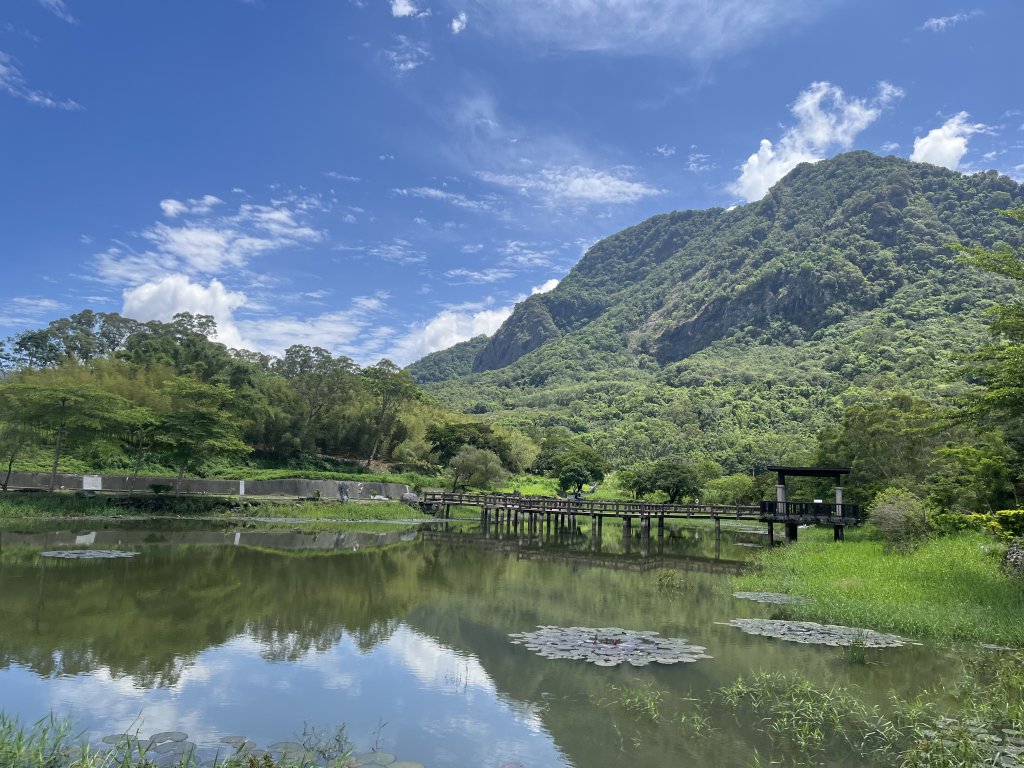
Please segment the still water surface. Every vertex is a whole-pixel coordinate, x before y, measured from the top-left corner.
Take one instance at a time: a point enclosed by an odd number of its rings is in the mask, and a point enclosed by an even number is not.
[[[870,700],[884,701],[890,689],[910,695],[938,681],[951,660],[940,650],[919,646],[869,652],[869,665],[851,665],[842,649],[798,645],[745,634],[721,623],[737,617],[772,617],[775,608],[732,598],[729,581],[752,551],[741,538],[726,537],[716,549],[711,531],[691,532],[645,551],[610,540],[598,554],[589,542],[531,544],[482,537],[479,531],[384,530],[309,533],[147,525],[35,533],[0,530],[0,710],[30,722],[52,713],[68,717],[95,742],[108,733],[180,730],[201,746],[222,748],[225,736],[247,736],[262,745],[296,738],[306,724],[326,728],[342,722],[359,750],[379,748],[432,768],[451,766],[498,768],[709,765],[745,766],[773,749],[748,723],[719,716],[710,735],[697,735],[670,722],[678,712],[713,710],[715,690],[753,672],[796,670],[822,684],[857,685]],[[706,647],[713,659],[673,665],[600,667],[580,661],[547,659],[511,642],[508,634],[534,630],[539,624],[650,630]],[[660,691],[662,723],[654,724],[627,712],[617,703],[622,690]],[[39,556],[43,550],[91,548],[136,550],[132,559],[62,560]],[[678,572],[681,590],[659,588],[659,573]],[[835,755],[832,764],[858,765],[856,757]]]

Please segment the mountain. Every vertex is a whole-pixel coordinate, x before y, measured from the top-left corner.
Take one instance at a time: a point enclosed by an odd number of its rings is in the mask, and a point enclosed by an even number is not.
[[[777,183],[761,201],[736,208],[675,212],[657,216],[596,243],[553,291],[524,300],[493,336],[437,353],[411,366],[409,371],[446,405],[528,428],[563,426],[582,434],[612,457],[637,459],[697,449],[733,472],[762,463],[807,457],[817,431],[836,420],[844,404],[900,388],[935,399],[959,386],[953,373],[958,355],[986,338],[984,310],[1010,290],[1002,280],[962,264],[950,243],[1021,245],[1021,230],[997,212],[1024,204],[1024,187],[994,172],[967,175],[898,158],[853,152],[813,164],[802,164]]]

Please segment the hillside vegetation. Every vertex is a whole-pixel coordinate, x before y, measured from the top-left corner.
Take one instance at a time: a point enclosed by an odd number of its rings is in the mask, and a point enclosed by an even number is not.
[[[853,407],[876,409],[881,420],[935,420],[932,410],[968,388],[959,370],[964,354],[989,341],[987,309],[1011,296],[1010,282],[965,262],[952,243],[1020,249],[1024,228],[999,213],[1024,204],[1024,187],[994,172],[966,175],[929,165],[855,152],[797,167],[758,202],[728,210],[684,211],[657,216],[595,244],[553,291],[526,299],[477,353],[470,373],[464,373],[467,347],[432,355],[407,370],[447,407],[543,434],[549,428],[566,428],[620,464],[679,454],[710,458],[727,474],[757,472],[770,463],[847,459],[835,434]],[[972,442],[983,438],[953,429],[927,439]],[[451,370],[448,380],[436,381],[438,370]]]

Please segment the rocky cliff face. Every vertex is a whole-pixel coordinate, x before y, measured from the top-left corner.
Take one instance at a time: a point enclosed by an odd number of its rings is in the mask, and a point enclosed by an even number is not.
[[[531,296],[516,307],[513,313],[480,351],[473,362],[472,371],[477,372],[502,368],[514,362],[526,354],[542,346],[547,342],[557,340],[561,335],[542,296]]]

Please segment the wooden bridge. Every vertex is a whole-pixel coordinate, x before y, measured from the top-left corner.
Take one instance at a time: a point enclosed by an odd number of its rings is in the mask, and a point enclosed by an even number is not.
[[[634,525],[638,526],[641,537],[650,536],[654,524],[659,538],[664,537],[666,520],[714,519],[717,533],[723,519],[765,522],[768,527],[769,542],[774,544],[774,523],[784,523],[787,541],[795,541],[799,525],[821,524],[834,526],[835,540],[842,540],[845,527],[860,524],[860,510],[856,505],[792,501],[763,502],[758,506],[698,504],[663,504],[635,501],[603,501],[584,499],[522,496],[514,494],[465,494],[427,491],[419,503],[424,511],[439,517],[450,517],[452,507],[479,507],[481,524],[486,529],[493,525],[517,531],[521,529],[528,535],[539,534],[545,527],[549,535],[552,529],[578,529],[580,519],[590,518],[592,535],[601,536],[605,519],[621,520],[624,536],[630,536]]]

